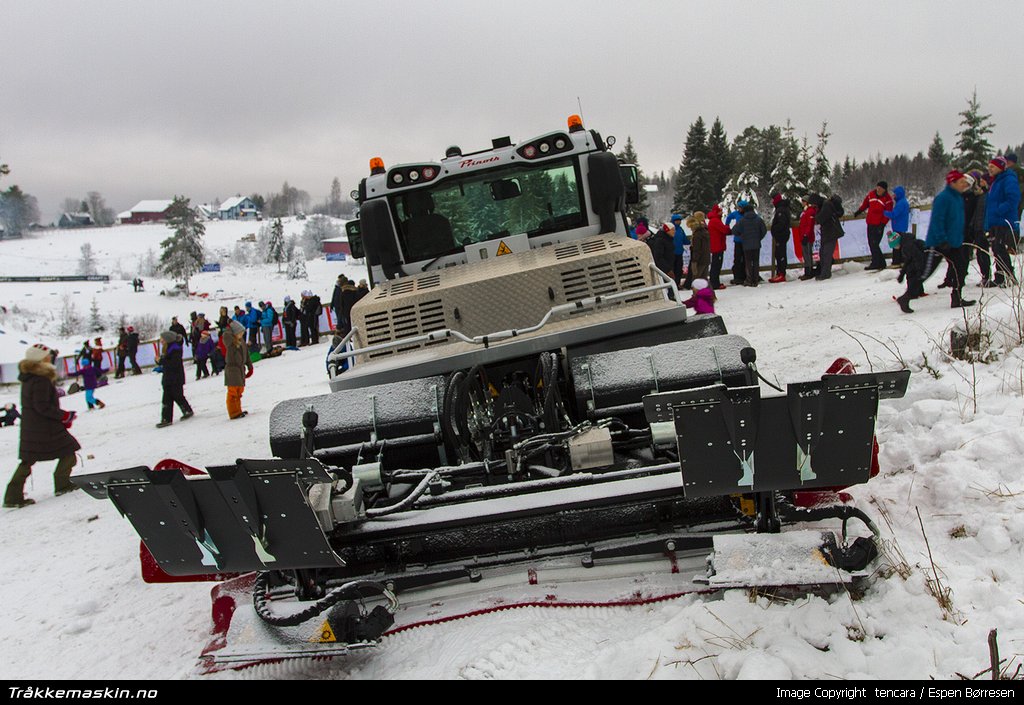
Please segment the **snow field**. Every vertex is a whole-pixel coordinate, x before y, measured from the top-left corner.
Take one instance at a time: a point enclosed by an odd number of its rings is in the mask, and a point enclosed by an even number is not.
[[[932,295],[914,302],[915,315],[903,315],[890,297],[903,292],[892,271],[864,273],[862,264],[849,263],[826,282],[792,282],[719,292],[718,308],[731,332],[746,337],[758,351],[758,367],[767,378],[787,382],[817,378],[838,355],[850,358],[859,368],[896,369],[899,355],[913,370],[907,398],[881,402],[878,421],[881,476],[851,490],[858,506],[874,518],[888,547],[877,576],[863,596],[804,597],[788,602],[735,590],[715,596],[687,596],[667,603],[629,608],[517,609],[409,631],[386,639],[379,648],[328,662],[301,662],[221,674],[217,678],[546,678],[697,679],[730,678],[953,678],[957,672],[971,676],[988,667],[987,633],[998,627],[1001,654],[1016,667],[1024,652],[1024,483],[1021,459],[1024,449],[1024,353],[1019,347],[990,364],[949,363],[935,348],[963,318],[932,279],[926,287]],[[145,585],[138,577],[138,539],[112,505],[78,493],[53,499],[50,482],[54,463],[39,463],[27,491],[37,506],[0,513],[0,560],[8,573],[0,592],[7,614],[0,631],[6,647],[0,668],[2,678],[189,678],[209,630],[209,584]],[[156,373],[119,380],[97,392],[108,408],[86,413],[83,394],[66,397],[62,406],[81,412],[72,431],[82,444],[84,461],[75,473],[112,469],[174,457],[198,466],[268,455],[267,424],[273,404],[284,399],[327,393],[322,345],[258,363],[243,398],[247,419],[228,421],[221,378],[187,382],[185,392],[197,417],[158,431],[160,380]],[[339,262],[310,265],[312,285],[276,279],[271,265],[221,273],[216,286],[231,294],[267,290],[272,297],[306,288],[329,293]],[[115,306],[119,296],[142,310],[185,315],[199,304],[159,298],[147,280],[147,293],[100,292]],[[985,295],[991,318],[1012,322],[1006,291],[978,289],[974,274],[965,292],[970,299]],[[17,463],[17,431],[0,428],[0,455],[9,474]],[[944,611],[928,588],[935,574],[950,591],[951,610]],[[0,389],[0,403],[18,400],[18,387]],[[60,244],[69,254],[76,257],[78,244]],[[932,551],[930,560],[917,511]]]

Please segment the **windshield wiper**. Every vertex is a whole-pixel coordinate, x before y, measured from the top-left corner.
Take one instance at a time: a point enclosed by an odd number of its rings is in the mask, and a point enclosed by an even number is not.
[[[432,259],[425,264],[421,268],[421,272],[425,272],[431,265],[435,263],[443,257],[451,255],[464,250],[464,246],[461,246],[442,253]]]

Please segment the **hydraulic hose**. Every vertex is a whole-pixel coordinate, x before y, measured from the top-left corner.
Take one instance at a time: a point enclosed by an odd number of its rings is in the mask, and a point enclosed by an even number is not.
[[[441,469],[436,469],[427,473],[416,487],[398,503],[386,507],[366,509],[366,516],[369,518],[379,518],[405,509],[412,505],[427,489],[430,483],[433,479],[441,474]]]
[[[358,591],[365,588],[375,590],[389,601],[388,611],[393,614],[397,609],[398,603],[396,596],[381,583],[363,580],[351,581],[331,590],[322,598],[301,611],[290,615],[277,615],[272,613],[269,604],[268,593],[270,572],[259,572],[256,577],[253,593],[253,607],[261,619],[271,625],[281,627],[297,626],[328,610],[343,600],[362,597]]]

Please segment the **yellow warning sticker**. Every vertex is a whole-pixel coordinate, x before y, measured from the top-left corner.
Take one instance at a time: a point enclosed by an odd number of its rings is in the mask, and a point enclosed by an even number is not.
[[[512,250],[508,247],[504,241],[500,241],[499,245],[496,252],[496,256],[501,256],[505,255],[512,254]]]
[[[312,642],[325,643],[333,643],[338,641],[328,621],[325,619],[320,629],[319,634],[314,636],[310,641]]]

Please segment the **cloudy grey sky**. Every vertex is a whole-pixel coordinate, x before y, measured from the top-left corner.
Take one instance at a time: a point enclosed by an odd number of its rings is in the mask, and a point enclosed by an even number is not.
[[[680,160],[686,128],[699,115],[722,118],[730,137],[748,125],[782,124],[790,117],[799,132],[812,135],[829,120],[831,158],[924,150],[937,129],[951,148],[960,110],[975,87],[984,110],[994,115],[994,145],[1024,142],[1024,99],[1019,78],[1024,59],[1021,4],[1015,0],[974,3],[929,1],[779,2],[586,1],[382,0],[371,2],[140,0],[3,0],[0,9],[0,158],[13,169],[8,181],[37,196],[45,219],[54,218],[62,200],[97,190],[119,211],[142,199],[188,195],[196,201],[279,189],[284,179],[322,200],[337,175],[346,193],[366,174],[369,157],[382,156],[387,164],[440,157],[453,142],[468,150],[487,147],[491,137],[509,135],[516,141],[563,126],[581,99],[587,125],[623,140],[632,135],[645,171],[667,170]]]

